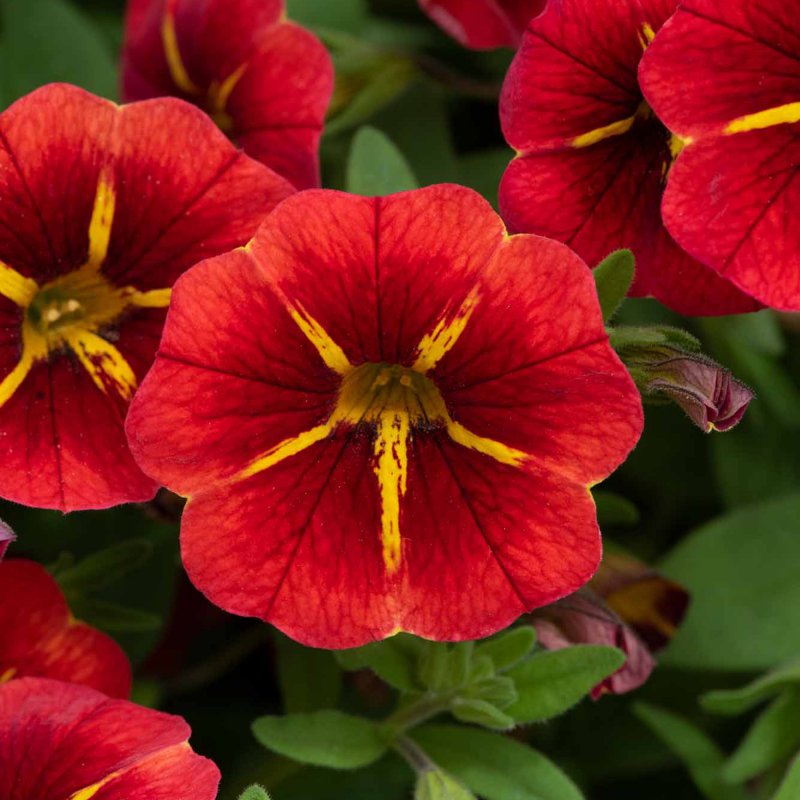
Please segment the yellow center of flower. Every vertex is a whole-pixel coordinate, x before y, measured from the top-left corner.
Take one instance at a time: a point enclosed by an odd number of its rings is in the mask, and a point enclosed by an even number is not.
[[[345,353],[316,320],[301,306],[289,306],[290,315],[315,348],[326,365],[342,377],[335,408],[325,422],[294,437],[284,440],[256,459],[236,477],[242,479],[257,474],[331,436],[341,426],[351,429],[360,426],[367,427],[374,437],[372,468],[378,482],[381,511],[381,538],[384,564],[388,574],[396,573],[402,563],[401,502],[407,490],[408,468],[408,443],[415,435],[442,431],[455,442],[506,465],[519,467],[528,459],[527,454],[497,441],[474,434],[451,417],[441,393],[429,374],[456,343],[467,326],[479,298],[475,291],[460,306],[445,313],[417,347],[414,362],[410,367],[386,363],[351,364]]]
[[[87,256],[85,263],[77,269],[40,286],[35,280],[24,276],[8,265],[0,262],[0,294],[20,307],[22,315],[20,360],[14,369],[0,381],[0,406],[4,405],[14,394],[34,365],[56,353],[68,350],[75,354],[97,387],[106,394],[112,388],[125,400],[131,397],[137,382],[133,370],[119,351],[102,333],[130,307],[164,307],[169,304],[170,288],[141,292],[131,287],[115,287],[100,272],[107,255],[116,204],[116,197],[109,171],[103,171],[99,180],[89,226]]]

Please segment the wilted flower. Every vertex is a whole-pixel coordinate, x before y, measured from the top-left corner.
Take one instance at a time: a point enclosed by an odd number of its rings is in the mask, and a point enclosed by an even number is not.
[[[596,699],[606,692],[618,694],[627,692],[639,687],[648,679],[656,663],[653,656],[669,642],[685,616],[689,600],[687,592],[679,585],[666,579],[636,560],[626,556],[610,554],[605,556],[599,571],[586,588],[550,606],[537,610],[531,617],[541,643],[549,649],[558,649],[575,644],[602,644],[618,647],[626,654],[626,662],[623,667],[593,689],[592,696]]]
[[[547,0],[419,0],[420,6],[443,30],[464,46],[478,50],[502,47],[517,47],[523,32],[532,18],[541,12]]]
[[[182,556],[190,579],[214,602],[233,613],[262,617],[306,644],[328,647],[351,647],[404,629],[434,639],[472,639],[497,631],[524,612],[574,591],[594,573],[600,556],[600,537],[588,486],[612,472],[637,441],[643,423],[639,392],[608,343],[590,270],[566,246],[536,236],[510,237],[486,201],[466,188],[444,185],[377,199],[326,191],[304,192],[278,206],[247,247],[198,265],[179,283],[154,369],[138,391],[126,427],[141,467],[189,500],[182,520]]]
[[[800,310],[800,226],[795,221],[800,202],[800,183],[795,179],[800,168],[800,72],[797,67],[800,17],[796,3],[776,0],[685,0],[652,44],[642,62],[641,81],[647,100],[673,133],[687,143],[672,170],[664,199],[664,218],[668,228],[682,247],[741,289],[767,305],[784,310]]]
[[[12,529],[0,519],[0,561],[3,559],[11,543],[15,541],[16,537]]]
[[[39,678],[23,678],[0,685],[0,796],[7,800],[52,800],[132,800],[137,797],[152,800],[213,800],[217,795],[220,773],[212,762],[195,754],[188,744],[189,728],[181,718],[144,708],[123,700],[112,699],[87,687]]]
[[[641,390],[647,394],[664,396],[678,404],[698,427],[707,432],[729,430],[740,422],[754,396],[750,389],[732,376],[731,372],[708,358],[696,353],[691,353],[665,345],[638,348],[625,352],[624,358]]]
[[[284,0],[129,0],[121,82],[125,99],[138,100],[173,94],[201,107],[214,119],[218,126],[248,153],[291,181],[298,189],[319,185],[318,149],[326,111],[333,88],[333,67],[325,47],[310,32],[286,19]]]
[[[118,644],[105,634],[73,618],[59,586],[43,567],[31,560],[11,559],[0,564],[0,683],[23,677],[45,677],[89,686],[112,697],[127,698],[131,688],[131,668],[126,656]]]
[[[644,99],[636,70],[651,40],[678,5],[678,0],[554,0],[530,25],[505,81],[500,107],[504,135],[517,154],[506,171],[500,189],[500,209],[512,231],[535,233],[564,241],[593,266],[618,248],[630,248],[636,256],[637,270],[632,295],[651,295],[680,313],[714,315],[755,310],[759,304],[713,270],[688,255],[672,240],[661,219],[662,195],[671,178],[671,164],[685,143],[667,130]],[[683,84],[670,75],[670,85],[679,93]],[[708,46],[702,44],[702,58],[709,58]]]
[[[0,496],[28,505],[70,510],[106,507],[124,502],[150,500],[158,485],[138,469],[128,449],[122,425],[130,398],[153,360],[174,280],[196,261],[246,242],[266,213],[294,190],[286,180],[237,151],[201,112],[180,100],[162,99],[121,107],[68,85],[49,85],[21,99],[0,115],[0,408],[0,439],[4,443],[0,470]]]

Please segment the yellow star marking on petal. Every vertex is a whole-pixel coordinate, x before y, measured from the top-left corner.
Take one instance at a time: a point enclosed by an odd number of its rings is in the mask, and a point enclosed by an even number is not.
[[[12,667],[4,671],[0,676],[0,684],[5,683],[13,679],[17,672],[16,668]]]
[[[119,775],[121,773],[113,773],[100,781],[90,786],[78,791],[71,795],[68,800],[90,800],[108,783]]]
[[[133,289],[126,298],[129,304],[137,307],[148,308],[157,308],[168,307],[171,299],[172,289],[168,288],[140,292]]]
[[[573,148],[584,148],[598,143],[612,137],[622,135],[628,132],[632,127],[637,118],[637,114],[632,116],[622,119],[580,135],[572,139],[570,143]]]
[[[374,471],[378,480],[381,505],[381,534],[384,564],[389,575],[396,572],[401,562],[400,503],[407,490],[408,460],[407,446],[409,435],[409,413],[381,413],[378,419],[374,453],[376,460]]]
[[[106,395],[111,387],[125,400],[130,400],[137,386],[137,379],[131,367],[116,347],[105,339],[89,331],[74,330],[67,333],[64,338],[90,376],[97,387]]]
[[[380,528],[383,561],[388,575],[396,574],[402,563],[401,507],[407,488],[409,465],[408,442],[421,429],[432,432],[443,430],[455,443],[509,466],[520,467],[530,458],[526,453],[497,441],[473,433],[451,418],[441,393],[427,374],[456,343],[468,324],[479,298],[473,291],[455,312],[447,312],[437,322],[432,332],[422,338],[412,367],[369,362],[354,366],[322,325],[300,306],[293,308],[287,303],[292,318],[315,347],[325,363],[342,377],[336,404],[326,421],[290,438],[285,439],[254,460],[232,479],[241,480],[266,470],[335,434],[339,426],[353,427],[364,426],[373,430],[372,470],[376,476],[381,509]]]
[[[87,266],[98,271],[102,265],[107,255],[115,211],[116,199],[116,194],[110,169],[103,169],[99,177],[89,229],[89,250]]]
[[[161,27],[162,41],[169,71],[173,81],[178,88],[189,94],[200,94],[201,90],[196,86],[189,76],[181,57],[177,37],[174,14],[168,11],[163,18]]]
[[[306,337],[314,346],[325,363],[330,369],[341,375],[345,375],[353,368],[344,352],[325,330],[299,303],[295,308],[290,308],[289,312],[292,318]]]
[[[235,124],[226,110],[227,104],[231,94],[247,68],[247,63],[243,63],[222,82],[215,82],[211,84],[208,94],[208,112],[217,124],[219,128],[226,132],[231,132]]]
[[[29,332],[26,327],[23,327],[23,342],[21,358],[13,370],[0,381],[0,407],[4,406],[16,392],[37,360],[46,358],[47,350],[43,343]]]
[[[38,285],[34,280],[25,277],[4,263],[0,261],[0,295],[4,296],[19,306],[26,307],[32,300],[38,290]]]
[[[794,102],[743,116],[733,120],[724,129],[725,134],[734,134],[767,128],[782,124],[788,124],[800,122],[800,102]]]
[[[478,290],[473,290],[459,308],[454,315],[447,314],[439,320],[431,333],[425,335],[418,346],[415,361],[412,368],[416,371],[424,374],[433,369],[444,356],[456,343],[465,329],[479,299]]]
[[[640,39],[643,49],[646,49],[656,36],[655,32],[652,26],[648,23],[643,23],[641,30]]]

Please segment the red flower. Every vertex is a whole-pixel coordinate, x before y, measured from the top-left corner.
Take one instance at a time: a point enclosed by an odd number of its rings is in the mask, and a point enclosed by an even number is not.
[[[131,395],[153,360],[174,279],[195,262],[247,241],[264,215],[292,191],[290,185],[263,166],[238,153],[199,111],[177,100],[158,100],[122,108],[73,87],[52,84],[22,99],[0,115],[0,432],[4,445],[0,471],[0,496],[25,504],[69,510],[101,507],[152,498],[157,485],[140,472],[129,453],[122,424]]]
[[[111,638],[72,617],[60,587],[43,567],[31,561],[14,559],[0,564],[0,682],[27,676],[51,678],[89,686],[110,696],[124,698],[129,695],[131,687],[131,667],[123,651]]]
[[[588,485],[608,475],[624,458],[639,437],[642,422],[640,399],[629,376],[608,344],[590,272],[565,246],[536,237],[510,237],[485,201],[469,189],[447,185],[375,199],[322,191],[307,192],[285,201],[265,222],[249,247],[200,264],[179,282],[158,359],[131,408],[127,432],[142,468],[190,497],[182,524],[183,561],[193,582],[214,602],[233,613],[262,617],[308,645],[351,647],[404,629],[434,639],[472,639],[502,628],[525,611],[565,595],[588,580],[600,559],[600,541]]]
[[[195,754],[188,744],[189,728],[181,718],[137,706],[127,701],[111,699],[89,688],[46,679],[26,678],[0,685],[0,796],[5,800],[74,800],[214,800],[219,782],[219,772],[212,762]]]
[[[172,94],[200,105],[250,156],[263,162],[301,188],[319,185],[318,145],[333,87],[333,68],[326,50],[311,33],[285,19],[284,0],[130,0],[123,54],[122,94],[128,101]]]
[[[514,48],[518,46],[522,35],[530,20],[542,11],[547,0],[419,0],[420,6],[442,29],[464,46],[475,49],[491,49],[505,46]]]
[[[531,23],[506,79],[501,100],[501,119],[507,142],[519,152],[506,171],[500,190],[500,209],[512,230],[544,234],[569,244],[592,266],[618,247],[631,247],[638,260],[633,295],[652,295],[680,313],[710,315],[754,310],[759,304],[679,248],[662,225],[660,204],[673,159],[684,143],[670,134],[645,102],[637,78],[637,68],[648,43],[677,5],[677,0],[551,0],[545,12]]]
[[[641,79],[648,100],[670,129],[689,143],[672,170],[663,208],[666,225],[681,246],[743,290],[767,305],[786,310],[800,310],[800,227],[794,222],[800,202],[800,81],[800,20],[796,3],[779,0],[686,0],[655,42],[642,64]]]

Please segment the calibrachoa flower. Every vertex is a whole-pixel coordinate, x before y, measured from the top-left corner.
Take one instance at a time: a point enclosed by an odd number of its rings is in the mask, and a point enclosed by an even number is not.
[[[140,707],[127,701],[112,699],[86,687],[46,679],[26,678],[0,685],[0,796],[7,800],[97,800],[213,800],[217,795],[219,772],[212,762],[195,754],[187,742],[191,730],[181,718]]]
[[[122,425],[130,397],[153,359],[174,280],[194,262],[247,241],[264,215],[293,190],[283,178],[237,151],[201,112],[180,100],[166,99],[120,107],[73,87],[53,84],[28,95],[0,115],[0,438],[4,444],[0,469],[0,496],[26,504],[67,510],[102,507],[153,497],[157,485],[139,471],[128,451]]]
[[[403,629],[436,640],[487,636],[533,607],[555,600],[583,584],[593,573],[600,557],[600,538],[588,485],[609,475],[636,443],[642,424],[640,398],[628,374],[607,342],[591,274],[580,259],[562,244],[530,236],[510,237],[487,203],[469,189],[447,185],[375,199],[324,191],[305,192],[280,204],[247,247],[200,264],[179,282],[156,363],[133,403],[126,428],[142,468],[189,499],[182,523],[182,554],[190,578],[210,599],[231,612],[264,618],[307,644],[330,647],[353,646]]]
[[[797,4],[783,0],[686,0],[664,29],[642,63],[641,80],[648,100],[669,128],[688,143],[672,171],[664,202],[664,219],[672,235],[688,251],[761,302],[783,310],[800,310],[800,229],[795,220],[800,201],[800,187],[796,179],[800,164],[800,20]]]
[[[505,46],[514,48],[518,46],[523,32],[532,18],[541,12],[547,0],[419,0],[420,6],[443,30],[463,45],[475,49],[491,49]]]
[[[123,96],[131,101],[172,94],[195,103],[209,113],[221,128],[249,154],[284,175],[300,189],[319,185],[318,145],[333,87],[333,68],[326,50],[311,33],[285,19],[284,0],[129,0],[123,56]]]
[[[43,567],[33,561],[13,559],[0,564],[0,682],[27,676],[52,678],[86,685],[113,697],[127,698],[131,688],[131,667],[123,651],[110,637],[73,618],[58,584]]]
[[[545,11],[531,23],[506,79],[501,99],[501,119],[505,137],[517,154],[504,175],[500,191],[501,211],[512,230],[542,234],[566,242],[592,266],[616,249],[630,246],[638,260],[633,295],[652,295],[681,313],[708,315],[748,311],[759,307],[755,301],[679,248],[663,226],[660,207],[665,185],[671,177],[671,164],[684,143],[679,137],[671,136],[645,101],[637,79],[637,67],[652,38],[677,6],[677,0],[551,0]]]

